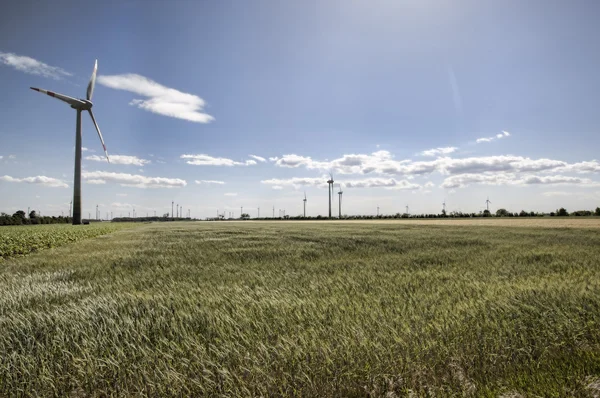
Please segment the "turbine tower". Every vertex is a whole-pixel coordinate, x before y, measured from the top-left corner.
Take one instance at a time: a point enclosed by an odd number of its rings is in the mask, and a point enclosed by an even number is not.
[[[328,185],[329,203],[329,218],[333,217],[332,216],[332,208],[331,210],[332,202],[333,186],[334,180],[331,172],[330,175],[330,180],[327,181]]]
[[[410,206],[406,205],[406,213],[408,216],[409,212],[409,207]]]
[[[303,201],[304,209],[304,213],[303,217],[306,218],[306,204],[307,200],[306,196],[306,192],[304,192],[304,197]]]
[[[486,208],[489,213],[489,204],[493,203],[490,201],[489,202],[489,197],[487,198],[485,204],[486,202]]]
[[[445,200],[444,198],[443,207],[443,211],[445,214],[446,209],[446,205]]]
[[[77,225],[82,224],[81,179],[82,134],[81,131],[81,112],[87,110],[96,129],[108,162],[110,162],[106,148],[99,128],[92,111],[93,104],[91,101],[94,89],[98,64],[96,59],[90,80],[87,87],[86,99],[78,99],[50,91],[38,88],[30,87],[31,89],[50,96],[62,101],[68,104],[77,111],[76,118],[76,134],[75,155],[74,178],[73,209],[73,217],[72,224]]]
[[[342,217],[341,204],[342,206],[342,198],[343,192],[341,188],[341,184],[338,184],[339,190],[338,194],[339,196],[339,219],[343,218]]]

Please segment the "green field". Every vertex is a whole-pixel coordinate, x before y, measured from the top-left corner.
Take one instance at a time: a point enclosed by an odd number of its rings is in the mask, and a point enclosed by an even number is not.
[[[485,225],[395,222],[248,222],[147,224],[0,262],[0,396],[133,396],[417,396],[592,397],[600,395],[600,230],[597,226],[548,228],[522,223]]]
[[[80,229],[71,225],[61,224],[38,225],[29,227],[15,226],[5,226],[0,229],[0,261],[6,258],[27,254],[40,250],[55,247],[74,242],[110,233],[125,228],[131,227],[131,224],[93,223]]]

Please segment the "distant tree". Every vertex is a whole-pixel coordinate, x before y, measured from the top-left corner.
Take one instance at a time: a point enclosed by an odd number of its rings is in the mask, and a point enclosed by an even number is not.
[[[561,208],[557,211],[557,215],[560,216],[568,216],[569,214],[565,208]]]
[[[442,217],[447,217],[446,209],[445,211],[443,208],[441,215],[442,213]]]
[[[530,215],[526,212],[526,211],[522,210],[519,214],[520,217],[526,217]]]
[[[250,217],[251,216],[247,213],[243,213],[242,215],[241,213],[241,218],[244,219],[249,219]]]
[[[556,215],[555,212],[550,212],[550,216],[553,217]]]
[[[598,207],[595,209],[595,213],[593,213],[597,216],[600,216],[600,207]]]
[[[37,218],[37,214],[36,214],[35,210],[32,210],[29,214],[29,218],[32,219],[33,219]]]
[[[510,214],[506,209],[502,208],[501,208],[496,211],[496,216],[499,217],[505,217],[510,215]]]
[[[483,211],[482,216],[485,217],[490,217],[491,215],[490,211],[486,209],[486,210]]]

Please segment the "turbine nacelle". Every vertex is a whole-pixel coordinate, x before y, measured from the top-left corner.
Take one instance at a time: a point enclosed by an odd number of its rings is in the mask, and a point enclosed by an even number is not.
[[[71,104],[71,108],[84,111],[89,110],[93,107],[93,103],[91,101],[83,99],[79,99],[80,103],[81,104]]]

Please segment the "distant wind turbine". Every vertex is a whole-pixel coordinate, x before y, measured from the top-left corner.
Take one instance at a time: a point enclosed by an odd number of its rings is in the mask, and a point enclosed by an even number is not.
[[[443,206],[443,210],[445,213],[446,209],[446,203],[444,198]]]
[[[38,88],[30,87],[31,89],[50,96],[67,103],[77,111],[76,122],[75,166],[74,177],[73,210],[73,217],[72,224],[77,225],[82,224],[81,180],[81,167],[82,145],[81,122],[81,111],[88,111],[95,127],[104,150],[108,162],[110,162],[108,154],[99,128],[92,111],[93,104],[91,101],[94,89],[98,64],[96,60],[90,80],[87,87],[86,99],[78,99],[50,91]]]
[[[489,197],[487,198],[485,204],[486,202],[486,208],[488,212],[489,210],[489,204],[493,203],[490,201],[489,202]]]
[[[306,192],[304,192],[304,197],[303,201],[304,209],[304,216],[302,217],[306,218],[306,203],[307,201]]]
[[[342,184],[338,184],[339,190],[338,194],[339,196],[339,219],[343,218],[342,217],[342,213],[341,209],[342,203],[342,197],[343,193],[341,185]]]
[[[332,216],[332,203],[333,185],[334,181],[332,173],[329,173],[330,177],[330,180],[327,181],[328,185],[329,203],[329,218],[333,217]]]

